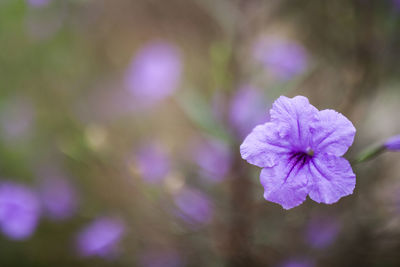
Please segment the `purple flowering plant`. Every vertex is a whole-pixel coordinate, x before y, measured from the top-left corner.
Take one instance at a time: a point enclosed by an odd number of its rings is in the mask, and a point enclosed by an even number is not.
[[[311,219],[308,223],[305,233],[305,239],[308,245],[314,248],[319,249],[323,249],[329,246],[334,243],[338,236],[341,229],[341,225],[339,221],[336,217],[330,216],[318,216]]]
[[[170,95],[179,87],[182,71],[182,62],[179,48],[173,44],[165,41],[153,41],[140,49],[134,57],[126,72],[125,79],[126,88],[132,93],[134,97],[138,99],[142,102],[154,103]]]
[[[308,56],[304,47],[297,43],[281,37],[265,36],[256,41],[253,48],[253,55],[254,59],[262,64],[267,71],[280,80],[289,80],[305,72],[308,66]]]
[[[40,191],[40,199],[42,203],[43,208],[49,218],[56,220],[63,220],[72,217],[76,211],[78,205],[77,194],[73,186],[67,179],[57,178],[47,178],[41,183],[39,193]]]
[[[260,88],[257,88],[251,85],[243,85],[236,91],[231,101],[229,113],[229,119],[230,123],[239,135],[241,137],[245,137],[250,130],[257,125],[268,121],[269,118],[264,114],[267,109],[271,104],[268,100],[266,100]]]
[[[87,226],[78,234],[77,239],[77,248],[80,255],[84,257],[88,257],[95,256],[105,258],[113,257],[116,250],[119,242],[122,238],[125,230],[125,226],[122,220],[117,218],[109,217],[102,217],[95,220]]]
[[[47,5],[52,1],[50,0],[28,0],[27,2],[30,6],[35,7],[42,7]]]
[[[208,138],[206,141],[195,144],[193,151],[193,159],[196,163],[200,170],[201,176],[210,181],[219,182],[223,181],[226,177],[231,167],[232,163],[232,159],[230,149],[227,144],[224,143],[217,139]]]
[[[311,267],[316,266],[310,260],[306,259],[289,259],[278,266],[280,267]]]
[[[211,201],[206,195],[199,191],[194,189],[188,188],[183,188],[174,198],[174,202],[177,208],[176,215],[186,222],[194,227],[203,225],[208,223],[212,220],[213,214],[213,209]]]
[[[171,163],[165,149],[161,146],[154,143],[148,143],[150,144],[143,145],[137,153],[135,160],[136,166],[140,175],[146,183],[154,184],[161,183],[167,176],[170,171],[171,167]]]
[[[373,145],[369,147],[368,147],[363,151],[360,154],[355,161],[355,163],[359,163],[367,161],[374,158],[387,151],[400,151],[400,135],[395,135],[378,144],[379,145]]]
[[[397,135],[390,138],[384,143],[384,147],[388,150],[396,151],[400,150],[400,135]]]
[[[2,182],[0,186],[0,230],[9,238],[13,240],[25,240],[31,237],[36,229],[41,213],[40,204],[37,196],[33,190],[26,186],[11,182]]]
[[[308,99],[302,95],[291,98],[281,96],[274,103],[270,113],[271,118],[270,122],[256,126],[246,138],[240,147],[241,156],[250,163],[262,168],[260,179],[265,191],[263,196],[266,200],[280,204],[285,209],[290,209],[303,203],[308,195],[311,199],[319,203],[331,204],[337,202],[340,198],[352,194],[357,180],[350,164],[343,156],[353,142],[356,130],[351,122],[341,114],[333,110],[319,110],[309,103]]]

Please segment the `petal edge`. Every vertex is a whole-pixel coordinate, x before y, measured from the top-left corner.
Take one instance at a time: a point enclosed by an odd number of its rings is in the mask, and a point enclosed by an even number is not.
[[[311,186],[309,195],[311,199],[319,203],[332,204],[336,202],[343,197],[352,194],[356,183],[356,177],[352,170],[350,163],[344,158],[328,154],[324,154],[313,158],[309,164],[309,171],[311,175],[312,186]]]
[[[278,128],[275,124],[271,123],[265,123],[265,124],[256,126],[251,133],[247,136],[243,142],[240,147],[240,151],[242,158],[250,163],[259,167],[271,167],[276,165],[279,160],[279,154],[286,153],[290,151],[290,147],[288,143],[284,140],[279,138],[279,133]]]
[[[285,209],[290,209],[299,205],[305,201],[309,191],[308,168],[290,160],[290,155],[288,154],[275,167],[265,168],[261,171],[260,180],[264,188],[264,198],[269,201],[279,204]]]

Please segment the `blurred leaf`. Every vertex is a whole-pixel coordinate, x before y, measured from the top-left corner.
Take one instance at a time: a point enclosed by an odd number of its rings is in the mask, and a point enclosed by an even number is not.
[[[212,113],[212,109],[209,103],[204,99],[202,95],[198,93],[193,90],[188,90],[185,92],[181,92],[176,98],[179,105],[190,120],[197,126],[209,134],[217,138],[225,141],[232,144],[233,138],[230,134],[219,122],[214,119],[214,115]]]
[[[228,43],[224,42],[215,42],[210,49],[210,55],[212,64],[211,65],[211,71],[213,78],[215,88],[229,88],[229,83],[232,79],[227,70],[229,66],[231,59],[232,51],[231,47]]]

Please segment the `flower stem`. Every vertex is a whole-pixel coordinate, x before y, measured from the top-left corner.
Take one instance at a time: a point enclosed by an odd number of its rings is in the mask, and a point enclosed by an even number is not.
[[[357,156],[355,160],[351,161],[353,166],[360,163],[365,162],[374,158],[386,151],[386,149],[384,145],[377,145],[379,146],[375,146],[369,147],[364,150]]]

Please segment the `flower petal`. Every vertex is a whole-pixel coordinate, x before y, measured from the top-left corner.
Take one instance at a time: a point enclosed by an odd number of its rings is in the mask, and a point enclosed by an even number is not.
[[[306,97],[302,96],[297,96],[293,98],[288,98],[284,96],[280,96],[274,103],[270,113],[272,122],[282,125],[280,135],[291,143],[293,148],[296,150],[306,150],[310,145],[311,137],[310,126],[315,120],[318,113],[318,109],[311,105]]]
[[[346,159],[329,154],[318,154],[308,164],[310,175],[310,181],[312,185],[309,194],[310,198],[319,203],[331,204],[337,202],[342,197],[352,194],[355,187],[356,179],[355,175],[352,170],[350,163]]]
[[[276,166],[262,169],[260,177],[261,183],[265,189],[264,194],[264,199],[280,204],[285,209],[290,209],[303,203],[309,191],[308,182],[308,178],[309,174],[307,165],[300,164],[294,160],[290,160],[290,154],[285,154]]]
[[[250,134],[246,138],[240,147],[240,151],[242,158],[246,160],[251,164],[261,167],[271,167],[277,164],[279,160],[279,154],[284,153],[288,153],[290,150],[290,144],[285,140],[279,137],[279,127],[273,123],[265,123],[265,124],[256,126]]]
[[[386,147],[386,149],[394,151],[400,150],[400,135],[397,135],[390,138],[384,143],[384,147]]]
[[[339,113],[333,110],[323,110],[318,112],[318,122],[313,125],[311,130],[313,137],[313,143],[312,147],[314,148],[315,152],[325,153],[329,153],[338,156],[342,156],[346,152],[353,142],[356,130],[353,125],[346,117]]]

